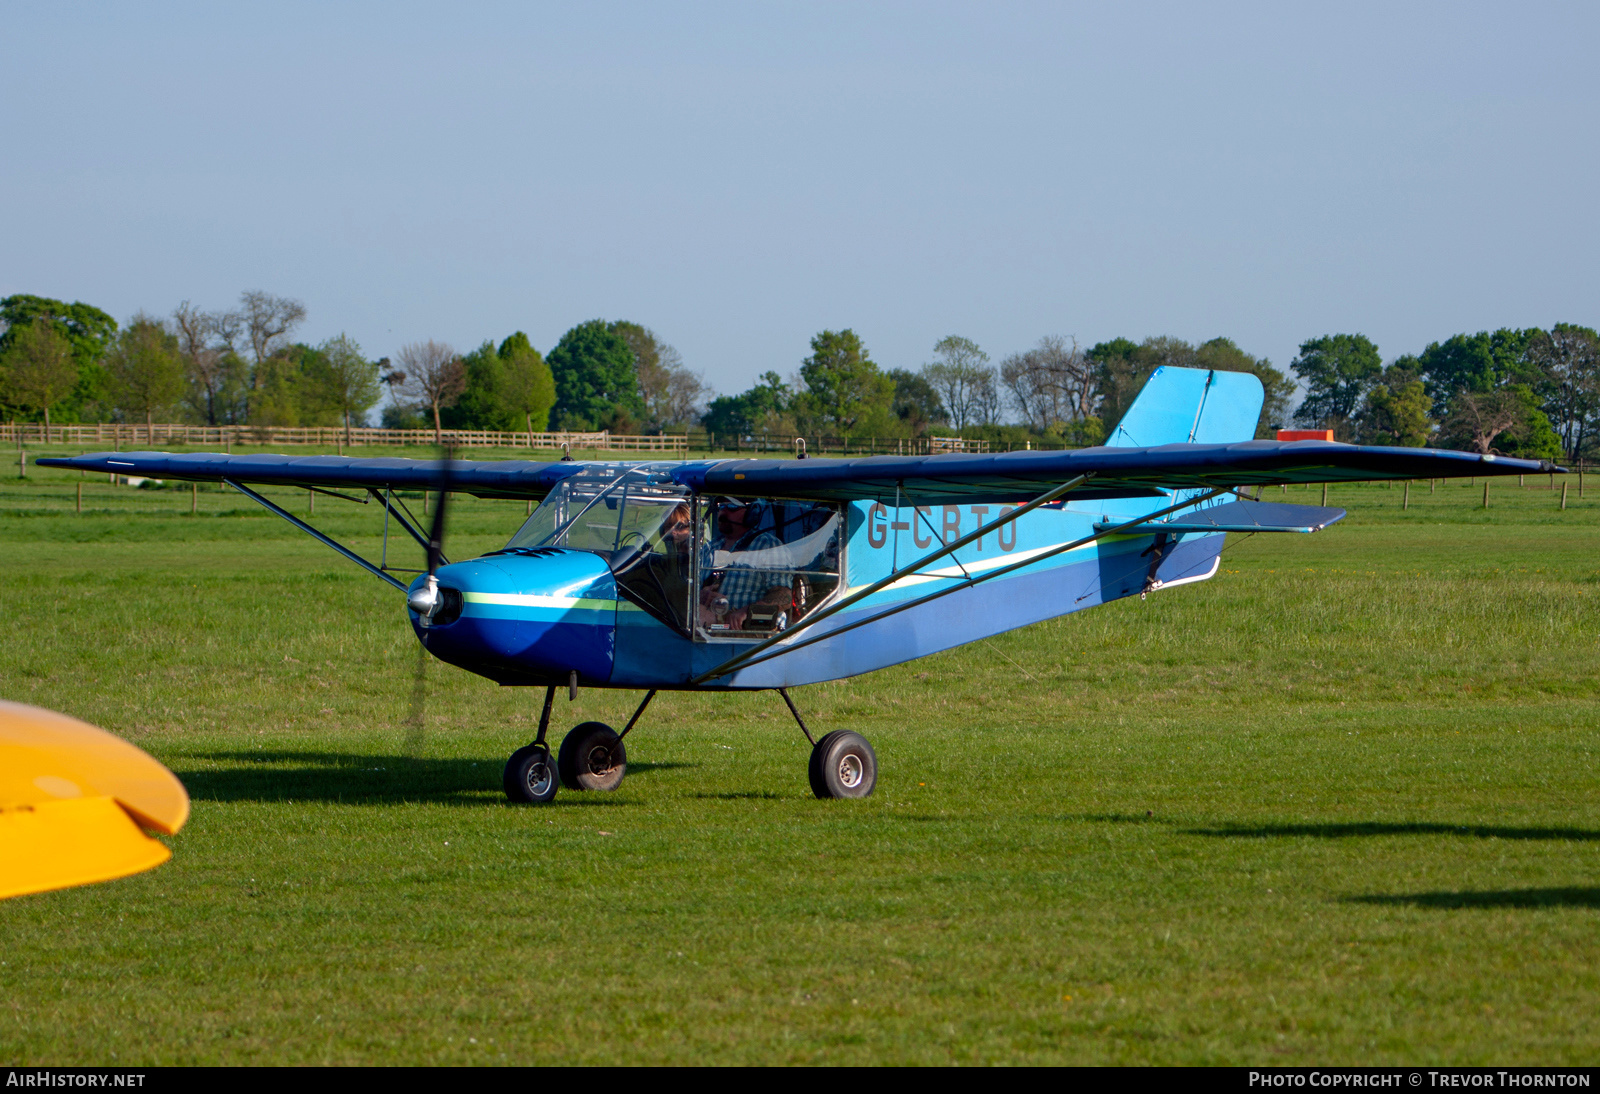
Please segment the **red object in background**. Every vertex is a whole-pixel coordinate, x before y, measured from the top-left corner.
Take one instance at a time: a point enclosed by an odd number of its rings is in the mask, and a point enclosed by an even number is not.
[[[1287,441],[1322,440],[1334,441],[1334,430],[1295,430],[1279,429],[1275,437],[1280,442]]]

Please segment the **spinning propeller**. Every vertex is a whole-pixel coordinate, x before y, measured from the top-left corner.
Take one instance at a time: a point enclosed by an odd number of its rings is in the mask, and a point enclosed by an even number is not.
[[[453,446],[445,446],[442,451],[440,487],[427,542],[425,583],[408,596],[408,607],[418,613],[423,634],[419,644],[410,711],[407,721],[406,751],[412,754],[421,748],[425,734],[426,676],[429,653],[426,644],[426,632],[444,604],[436,573],[444,558],[442,551],[454,451]]]

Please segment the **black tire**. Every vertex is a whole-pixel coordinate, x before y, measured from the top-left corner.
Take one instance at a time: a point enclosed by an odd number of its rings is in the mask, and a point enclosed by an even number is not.
[[[515,751],[508,760],[504,770],[503,785],[508,800],[515,804],[542,804],[550,802],[555,796],[560,785],[555,763],[545,745],[529,745]]]
[[[840,730],[829,733],[816,743],[811,755],[809,766],[810,783],[816,798],[863,798],[871,794],[875,788],[877,765],[875,753],[864,737],[852,731]]]
[[[626,754],[623,740],[610,726],[597,722],[587,722],[579,725],[567,734],[560,745],[558,764],[561,782],[571,790],[613,791],[620,785],[626,772]]]

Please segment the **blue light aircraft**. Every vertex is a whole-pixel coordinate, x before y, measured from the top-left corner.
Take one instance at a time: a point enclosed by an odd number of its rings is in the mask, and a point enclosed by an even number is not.
[[[1261,502],[1259,487],[1279,484],[1508,475],[1561,470],[1543,462],[1451,451],[1252,440],[1264,394],[1257,378],[1243,373],[1161,367],[1153,374],[1106,446],[1078,450],[841,459],[501,462],[110,452],[36,462],[45,466],[227,484],[405,593],[411,625],[427,654],[505,685],[545,687],[537,738],[511,755],[504,772],[504,791],[513,802],[548,803],[560,788],[614,790],[626,772],[625,740],[658,690],[778,690],[812,746],[808,777],[818,798],[863,797],[874,790],[878,761],[868,741],[847,728],[814,739],[787,689],[869,672],[1097,604],[1209,579],[1217,573],[1226,532],[1315,532],[1345,516],[1341,509]],[[396,524],[427,549],[427,569],[407,584],[262,496],[250,484],[293,485],[363,502],[338,490],[364,490]],[[541,502],[504,547],[477,559],[448,563],[441,550],[449,493]],[[644,690],[644,698],[620,733],[598,721],[578,724],[553,756],[545,739],[558,686]],[[440,493],[428,533],[395,494],[418,489]]]

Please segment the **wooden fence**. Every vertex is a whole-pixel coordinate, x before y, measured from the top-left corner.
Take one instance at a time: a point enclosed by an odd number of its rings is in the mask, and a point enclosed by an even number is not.
[[[889,438],[750,434],[741,435],[695,434],[624,435],[608,432],[553,432],[445,430],[438,436],[430,429],[352,428],[347,435],[342,427],[205,426],[168,423],[51,424],[15,422],[0,424],[0,442],[18,446],[59,445],[121,450],[153,449],[162,446],[201,447],[229,451],[235,446],[260,447],[316,446],[354,449],[371,446],[437,445],[441,441],[463,448],[508,448],[512,449],[653,452],[686,457],[690,452],[795,453],[801,446],[816,455],[919,455],[957,452],[986,453],[993,450],[989,441],[954,437]]]
[[[208,446],[227,450],[234,446],[270,447],[310,445],[345,448],[347,432],[341,427],[202,426],[179,424],[52,424],[47,431],[42,423],[13,423],[0,426],[0,438],[15,444],[83,446],[100,446],[118,449],[152,448],[161,445]],[[438,436],[432,429],[390,429],[361,427],[348,430],[349,447],[435,445],[441,441],[461,447],[506,447],[530,449],[562,449],[687,452],[687,438],[682,435],[621,435],[605,431],[531,433],[524,431],[443,430]]]

